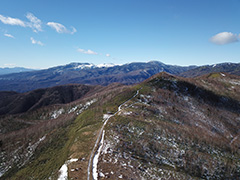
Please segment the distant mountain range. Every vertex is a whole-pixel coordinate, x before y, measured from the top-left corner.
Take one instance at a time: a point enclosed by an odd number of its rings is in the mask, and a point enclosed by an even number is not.
[[[185,77],[195,77],[210,73],[219,72],[225,72],[231,74],[237,75],[240,76],[240,63],[220,63],[222,64],[208,65],[197,67],[195,68],[184,72],[179,74],[180,76]]]
[[[95,65],[88,63],[73,63],[62,66],[59,66],[43,70],[10,74],[0,76],[0,91],[11,91],[24,92],[40,88],[52,87],[57,85],[61,85],[73,83],[93,85],[106,85],[117,82],[125,84],[133,84],[138,83],[148,78],[157,73],[164,71],[173,74],[179,74],[188,70],[195,68],[195,66],[183,67],[179,66],[167,65],[163,63],[155,61],[151,61],[147,63],[132,63],[121,65],[105,64],[99,65]]]
[[[8,91],[25,92],[30,91],[35,89],[51,87],[58,85],[71,84],[75,83],[78,84],[97,85],[101,85],[105,86],[115,82],[124,84],[129,85],[138,83],[143,81],[155,74],[162,72],[166,72],[175,75],[185,77],[194,77],[214,72],[225,72],[236,75],[240,75],[240,63],[225,63],[213,65],[199,66],[201,67],[193,66],[185,66],[187,67],[180,66],[168,65],[161,62],[155,61],[151,61],[146,63],[142,62],[129,63],[124,65],[104,64],[96,65],[88,63],[71,63],[63,66],[59,66],[43,70],[39,70],[26,72],[22,72],[10,74],[0,75],[0,91]]]
[[[12,68],[6,67],[4,68],[0,68],[0,75],[8,74],[13,73],[17,73],[29,71],[34,71],[34,69],[25,68],[21,67],[16,67]]]

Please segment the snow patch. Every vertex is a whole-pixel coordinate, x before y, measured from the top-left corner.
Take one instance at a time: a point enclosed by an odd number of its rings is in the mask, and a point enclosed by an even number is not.
[[[103,117],[104,122],[105,121],[109,119],[109,118],[113,116],[109,114],[104,114]]]
[[[72,68],[75,69],[88,69],[97,67],[93,64],[82,64],[78,65]]]
[[[99,64],[95,66],[99,68],[110,67],[114,67],[116,65],[112,63],[102,63],[104,64]]]
[[[93,99],[89,101],[85,103],[85,104],[77,113],[78,116],[80,114],[85,110],[91,105],[97,101],[97,99]]]
[[[51,114],[51,119],[55,119],[59,117],[60,115],[64,113],[64,109],[62,107],[61,109],[53,111],[52,116]]]
[[[240,85],[240,81],[234,80],[230,80],[229,83],[231,83],[233,85]]]
[[[122,179],[124,177],[121,175],[119,175],[118,178]]]
[[[58,176],[58,180],[67,180],[68,174],[67,169],[68,171],[67,165],[66,164],[62,165],[62,166],[59,171],[60,173],[59,178]]]
[[[100,177],[104,178],[105,176],[101,171],[99,174]]]
[[[60,175],[59,174],[58,180],[67,180],[68,178],[68,167],[67,167],[70,163],[78,161],[78,159],[71,159],[67,161],[66,160],[65,164],[63,164],[59,171]]]
[[[87,69],[102,68],[107,68],[117,66],[121,66],[122,64],[105,63],[96,65],[91,63],[85,63],[81,64],[77,64],[72,68],[76,70],[79,69]]]
[[[109,142],[105,143],[104,144],[104,145],[102,149],[102,154],[112,154],[113,153],[112,146]]]
[[[79,106],[76,106],[72,108],[68,111],[68,115],[69,114],[76,111]],[[81,104],[80,103],[80,105],[81,105]]]
[[[127,112],[126,110],[124,113],[123,111],[123,115],[131,115],[132,113],[132,111]]]

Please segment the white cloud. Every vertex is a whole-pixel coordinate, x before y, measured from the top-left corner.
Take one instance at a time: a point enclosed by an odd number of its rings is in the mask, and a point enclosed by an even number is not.
[[[32,36],[30,39],[32,43],[33,44],[37,44],[43,46],[44,44],[40,41],[35,40]]]
[[[2,21],[2,23],[10,25],[18,25],[19,26],[26,27],[26,23],[25,22],[21,20],[16,18],[6,17],[2,15],[0,15],[0,21]]]
[[[5,33],[4,36],[11,38],[15,38],[13,35]]]
[[[67,33],[67,31],[66,27],[59,23],[53,22],[48,22],[47,25],[54,29],[59,33]]]
[[[71,35],[72,34],[73,34],[77,32],[76,28],[72,27]]]
[[[97,55],[98,53],[95,52],[89,49],[90,50],[86,50],[78,48],[77,51],[81,53],[93,55]]]
[[[221,32],[210,38],[210,41],[215,44],[222,45],[236,42],[238,41],[238,37],[237,35],[230,32]]]
[[[43,31],[42,26],[42,21],[36,17],[36,16],[31,13],[27,13],[26,18],[29,20],[27,21],[23,21],[17,18],[15,18],[4,16],[0,14],[0,21],[5,24],[11,25],[15,25],[25,27],[29,27],[35,32]],[[73,34],[77,32],[76,28],[73,27],[67,28],[63,25],[59,23],[53,22],[48,22],[47,25],[54,29],[59,33],[64,33]]]
[[[106,54],[107,57],[110,57],[110,54]]]
[[[42,23],[40,19],[39,19],[31,13],[29,13],[26,15],[27,19],[31,22],[27,24],[29,25],[28,26],[32,28],[34,32],[42,31]]]
[[[65,26],[59,23],[53,22],[48,22],[47,25],[54,29],[59,33],[67,33],[74,34],[74,33],[78,31],[73,27],[72,26],[72,31],[68,30]]]
[[[15,25],[24,27],[28,27],[32,28],[34,32],[42,31],[42,27],[41,25],[42,23],[40,19],[39,19],[31,13],[28,13],[26,16],[26,17],[29,21],[30,22],[23,21],[17,18],[7,17],[6,17],[2,15],[0,15],[0,21],[2,21],[2,23],[10,25]]]

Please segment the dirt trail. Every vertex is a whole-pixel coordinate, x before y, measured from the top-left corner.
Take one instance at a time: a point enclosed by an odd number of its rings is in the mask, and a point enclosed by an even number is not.
[[[119,112],[122,110],[122,106],[126,104],[126,103],[134,98],[139,94],[139,90],[137,90],[136,94],[132,97],[120,105],[118,107],[118,111],[116,111],[113,115],[109,115],[106,119],[102,127],[101,128],[96,141],[93,149],[91,153],[90,158],[88,164],[88,168],[87,170],[88,176],[87,180],[90,180],[91,173],[91,169],[92,171],[92,177],[94,173],[95,173],[97,172],[93,172],[93,168],[92,168],[93,166],[94,161],[93,161],[95,153],[96,155],[97,147],[101,146],[100,145],[100,138],[102,138],[102,136],[103,130],[110,118],[114,116]],[[98,160],[96,160],[95,162],[96,164]],[[93,179],[94,180],[95,180],[94,176]]]

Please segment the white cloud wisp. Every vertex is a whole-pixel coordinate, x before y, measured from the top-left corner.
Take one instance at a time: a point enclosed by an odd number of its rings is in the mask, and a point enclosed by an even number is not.
[[[32,36],[30,39],[32,43],[32,44],[36,44],[41,46],[45,45],[40,41],[35,40]]]
[[[81,53],[92,55],[96,55],[99,54],[95,52],[89,49],[90,50],[86,50],[78,48],[77,51]]]
[[[2,21],[2,23],[10,25],[16,25],[24,27],[26,27],[26,23],[23,21],[17,18],[6,17],[2,15],[0,15],[0,21]]]
[[[40,19],[39,19],[31,13],[28,13],[26,16],[26,18],[31,22],[27,24],[29,25],[28,26],[32,28],[34,32],[43,31],[42,28],[42,23]]]
[[[40,19],[39,19],[31,13],[28,13],[26,16],[26,17],[29,21],[30,22],[23,21],[17,18],[8,17],[1,15],[0,16],[0,21],[2,21],[2,23],[9,25],[14,25],[24,27],[29,27],[35,32],[42,31],[42,25],[41,27],[42,23]]]
[[[49,22],[46,24],[57,31],[55,32],[61,33],[65,33],[74,34],[74,33],[78,31],[73,27],[72,26],[72,31],[68,30],[65,26],[59,23],[53,22]]]
[[[11,38],[15,38],[13,35],[5,33],[4,36]]]
[[[73,34],[77,32],[76,28],[72,27],[71,26],[72,30],[70,33]]]
[[[211,42],[218,45],[222,45],[232,43],[240,41],[238,40],[238,36],[237,35],[230,32],[221,32],[210,38],[210,42]]]
[[[29,12],[29,13],[26,14],[26,19],[27,17],[28,21],[23,21],[17,18],[15,18],[4,16],[0,14],[0,21],[5,24],[10,25],[14,25],[24,27],[28,27],[32,29],[35,32],[43,31],[42,26],[43,22],[39,19],[33,14]],[[63,25],[59,23],[53,22],[48,22],[46,25],[54,29],[56,32],[61,33],[73,34],[77,32],[76,28],[73,27],[67,28]]]

